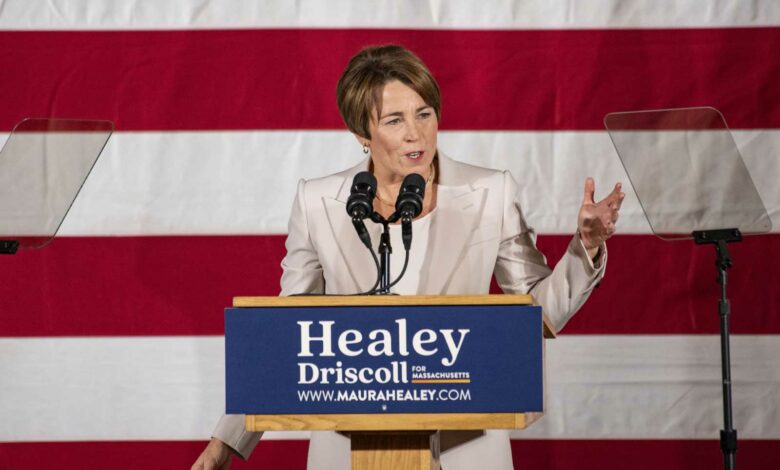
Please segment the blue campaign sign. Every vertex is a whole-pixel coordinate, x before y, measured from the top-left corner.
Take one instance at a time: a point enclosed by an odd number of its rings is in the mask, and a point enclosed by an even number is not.
[[[543,371],[542,316],[540,307],[512,305],[447,305],[443,306],[371,306],[230,308],[225,311],[227,413],[248,414],[422,413],[514,413],[543,411]]]

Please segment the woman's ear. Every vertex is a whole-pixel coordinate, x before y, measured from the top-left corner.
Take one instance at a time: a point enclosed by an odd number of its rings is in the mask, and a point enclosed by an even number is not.
[[[356,134],[353,134],[353,135],[361,146],[364,154],[368,154],[370,151],[370,140]]]

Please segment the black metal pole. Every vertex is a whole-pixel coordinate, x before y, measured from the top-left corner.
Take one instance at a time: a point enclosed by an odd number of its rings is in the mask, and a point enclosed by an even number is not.
[[[716,264],[719,273],[718,280],[721,290],[721,296],[718,309],[720,318],[722,379],[723,412],[724,420],[724,428],[720,433],[720,443],[724,461],[724,470],[735,470],[735,456],[737,448],[737,431],[733,428],[732,409],[732,392],[731,388],[729,327],[730,303],[727,297],[727,287],[728,277],[727,270],[733,265],[729,255],[726,241],[720,239],[716,244],[717,257]]]
[[[735,470],[735,456],[737,448],[737,431],[733,428],[732,409],[732,403],[729,328],[730,303],[727,297],[727,270],[732,267],[732,261],[728,249],[728,243],[742,241],[742,233],[737,229],[720,229],[717,230],[693,231],[693,237],[696,244],[714,244],[716,251],[716,260],[715,264],[718,270],[718,276],[717,281],[720,287],[721,294],[718,304],[718,311],[720,319],[721,358],[722,372],[722,389],[724,428],[720,432],[720,446],[722,451],[725,470]]]

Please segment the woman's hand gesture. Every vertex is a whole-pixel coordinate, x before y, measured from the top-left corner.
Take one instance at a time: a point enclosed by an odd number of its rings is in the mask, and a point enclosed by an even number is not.
[[[593,178],[588,177],[585,183],[583,200],[578,216],[578,233],[591,258],[595,257],[600,246],[615,233],[615,225],[618,219],[621,205],[625,197],[625,193],[621,192],[621,183],[617,183],[611,193],[599,202],[594,201],[595,185]]]

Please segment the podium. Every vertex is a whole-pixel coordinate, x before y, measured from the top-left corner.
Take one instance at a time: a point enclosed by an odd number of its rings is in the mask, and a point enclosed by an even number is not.
[[[555,337],[548,321],[529,295],[428,296],[387,296],[236,297],[225,313],[226,381],[227,414],[245,414],[247,431],[332,430],[351,437],[352,469],[438,469],[440,431],[478,431],[486,429],[524,429],[544,413],[544,339]]]

